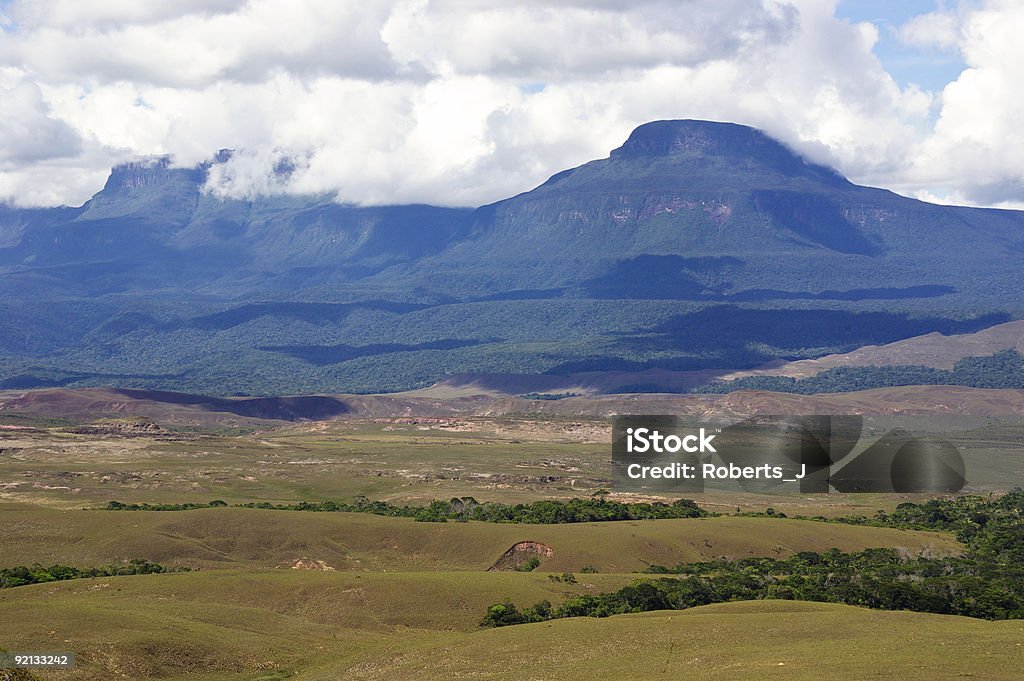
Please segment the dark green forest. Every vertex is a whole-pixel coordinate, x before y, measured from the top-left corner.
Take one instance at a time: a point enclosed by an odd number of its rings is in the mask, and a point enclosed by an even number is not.
[[[385,501],[371,501],[361,496],[351,503],[329,501],[323,502],[301,502],[293,504],[272,504],[268,502],[254,502],[236,505],[243,508],[289,511],[324,512],[352,512],[386,516],[411,518],[420,522],[464,522],[473,521],[499,523],[536,524],[554,524],[632,520],[706,517],[710,514],[691,500],[681,499],[669,504],[660,502],[646,503],[627,503],[608,500],[600,494],[589,498],[574,498],[567,501],[541,500],[526,504],[507,504],[496,502],[478,502],[472,497],[453,498],[448,501],[435,500],[426,506],[395,505]],[[110,501],[104,510],[119,511],[180,511],[228,506],[225,501],[216,500],[206,504],[196,503],[170,504],[126,504],[115,501]]]

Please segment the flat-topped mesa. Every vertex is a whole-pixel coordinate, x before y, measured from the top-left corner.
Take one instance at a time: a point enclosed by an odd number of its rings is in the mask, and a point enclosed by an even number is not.
[[[205,179],[205,170],[202,166],[194,168],[171,168],[171,156],[162,156],[150,159],[125,163],[113,167],[103,190],[104,193],[132,190],[162,185],[175,178],[181,178],[200,185]]]
[[[761,155],[766,150],[779,151],[793,155],[778,142],[761,131],[751,127],[730,123],[696,120],[661,120],[643,124],[634,129],[622,146],[613,151],[611,155],[660,155],[678,151],[702,153],[721,153],[753,155]]]
[[[833,169],[810,162],[777,140],[756,128],[730,123],[696,120],[663,120],[643,124],[635,129],[623,145],[611,152],[611,159],[622,159],[680,155],[727,159],[741,158],[773,169],[787,175],[810,174],[846,184],[845,179]]]

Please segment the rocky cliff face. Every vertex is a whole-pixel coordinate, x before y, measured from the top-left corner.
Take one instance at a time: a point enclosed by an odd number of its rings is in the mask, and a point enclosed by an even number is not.
[[[201,166],[194,168],[171,168],[171,160],[168,156],[149,160],[126,163],[114,167],[101,193],[115,193],[121,191],[143,190],[158,187],[175,181],[201,185],[205,180],[205,167]]]

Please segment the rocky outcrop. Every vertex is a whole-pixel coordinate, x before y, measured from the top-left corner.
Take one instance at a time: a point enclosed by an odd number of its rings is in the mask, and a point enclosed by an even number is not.
[[[516,571],[522,569],[531,559],[536,558],[542,560],[549,558],[553,555],[553,549],[548,545],[533,541],[521,541],[509,548],[487,571]]]

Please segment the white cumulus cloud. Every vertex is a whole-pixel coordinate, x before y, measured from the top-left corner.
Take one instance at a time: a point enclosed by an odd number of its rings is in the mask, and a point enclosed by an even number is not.
[[[961,18],[951,11],[938,11],[917,16],[905,23],[899,30],[899,38],[905,43],[913,46],[929,48],[937,48],[945,50],[958,50],[961,40]]]
[[[961,20],[959,48],[967,67],[957,79],[945,87],[941,94],[941,108],[933,130],[916,149],[912,165],[907,172],[908,181],[931,187],[939,194],[967,203],[1001,206],[1020,206],[1024,198],[1024,93],[1019,86],[1020,74],[1024,72],[1024,46],[1020,38],[1024,33],[1024,5],[1011,0],[994,0],[983,7],[968,13]]]
[[[1012,80],[1024,55],[1015,38],[1024,26],[1016,3],[993,0],[974,9],[922,15],[899,29],[905,43],[961,51],[970,68],[938,94],[896,84],[872,51],[879,37],[875,26],[836,18],[836,0],[524,0],[514,3],[491,0],[181,0],[149,4],[122,0],[16,0],[4,6],[0,30],[0,199],[27,205],[79,204],[100,187],[109,165],[142,156],[170,154],[179,165],[195,165],[225,147],[237,152],[211,175],[210,191],[235,197],[280,192],[326,193],[342,201],[366,203],[425,202],[476,206],[531,188],[556,171],[605,155],[642,122],[666,118],[708,118],[759,126],[817,161],[831,163],[856,181],[984,203],[1022,201],[1017,121],[1022,109]]]

